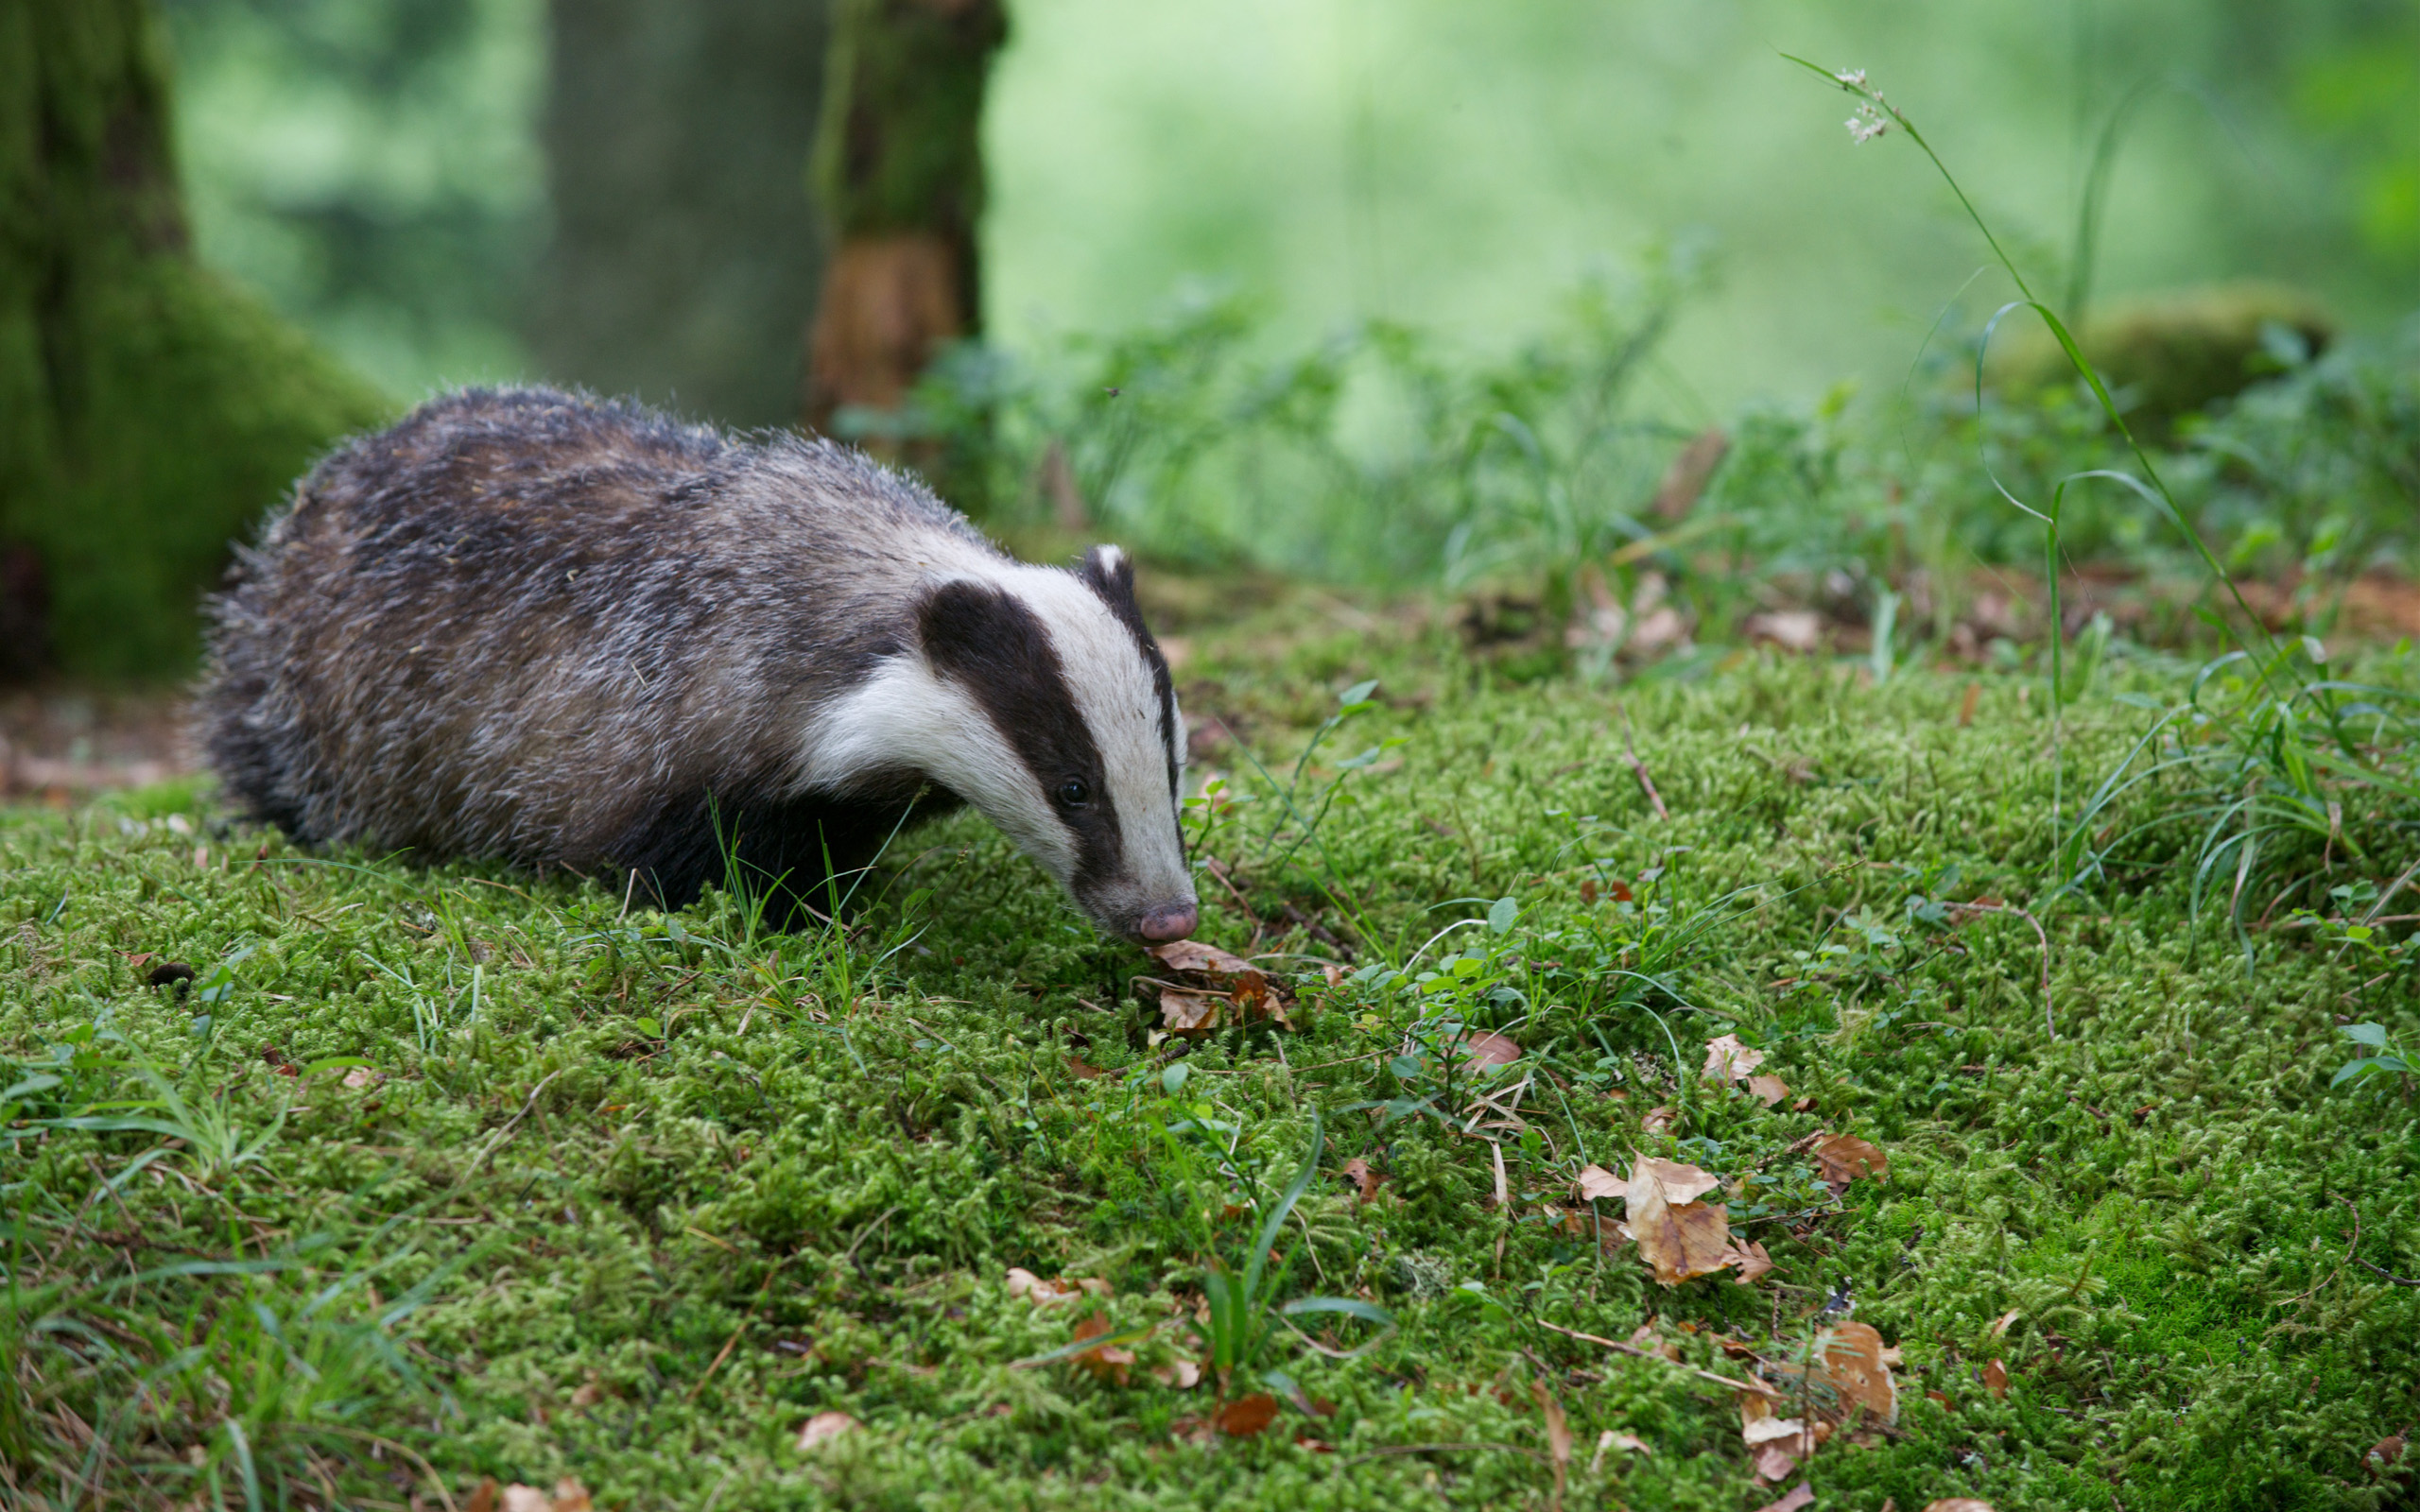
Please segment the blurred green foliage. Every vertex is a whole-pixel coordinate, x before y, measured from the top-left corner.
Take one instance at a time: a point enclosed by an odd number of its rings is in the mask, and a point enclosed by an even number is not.
[[[199,249],[391,392],[414,396],[434,384],[515,376],[527,365],[514,324],[545,228],[545,169],[536,129],[545,83],[544,9],[536,0],[158,0],[174,46],[182,163]]]

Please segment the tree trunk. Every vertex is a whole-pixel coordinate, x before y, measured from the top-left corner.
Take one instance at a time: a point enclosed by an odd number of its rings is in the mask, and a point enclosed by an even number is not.
[[[385,401],[255,303],[191,262],[171,149],[165,61],[147,0],[0,0],[0,672],[26,676],[51,658],[71,673],[115,675],[176,673],[189,666],[198,643],[196,603],[221,573],[231,547],[314,455],[343,431],[376,421]]]
[[[979,129],[990,64],[1008,32],[1001,0],[839,0],[815,163],[819,198],[835,242],[809,339],[806,419],[824,429],[841,406],[896,409],[940,345],[981,330],[977,233],[984,192]]]
[[[555,232],[527,338],[546,372],[613,394],[632,393],[696,416],[751,427],[794,421],[802,379],[799,333],[810,317],[823,262],[822,238],[805,178],[820,117],[830,7],[817,0],[551,0],[552,69],[545,138]]]

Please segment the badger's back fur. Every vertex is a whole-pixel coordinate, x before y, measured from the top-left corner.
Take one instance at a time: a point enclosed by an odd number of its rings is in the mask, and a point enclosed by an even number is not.
[[[203,746],[231,797],[302,842],[354,841],[432,858],[472,855],[636,877],[669,903],[724,878],[726,842],[753,875],[807,892],[834,868],[861,866],[906,817],[961,800],[974,802],[1056,875],[1106,928],[1156,938],[1192,921],[1193,898],[1176,819],[1184,736],[1165,665],[1134,606],[1131,569],[1114,548],[1096,549],[1075,572],[1015,563],[914,483],[840,446],[788,437],[742,441],[639,409],[544,390],[466,391],[432,402],[387,432],[355,441],[319,465],[213,605],[212,662],[199,700]]]

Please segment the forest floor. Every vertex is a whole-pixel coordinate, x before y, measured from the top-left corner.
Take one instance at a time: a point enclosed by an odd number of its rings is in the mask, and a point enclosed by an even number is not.
[[[1194,811],[1208,941],[1253,961],[1157,960],[1097,936],[996,833],[965,817],[905,837],[834,933],[772,934],[729,895],[668,918],[579,882],[302,850],[228,820],[190,778],[0,814],[0,1467],[15,1506],[772,1507],[2387,1507],[2414,1493],[2399,1440],[2420,1418],[2420,1138],[2408,1075],[2331,1088],[2353,1021],[2420,1041],[2412,972],[2338,928],[2230,930],[2191,907],[2189,842],[2146,842],[2089,894],[2048,895],[2054,820],[2122,760],[2152,716],[2121,695],[2173,685],[2151,661],[2110,660],[2054,739],[2039,680],[1743,652],[1686,681],[1516,680],[1419,618],[1304,605],[1181,638],[1197,768],[1229,784]],[[2109,811],[2130,824],[2163,800],[2152,782]]]

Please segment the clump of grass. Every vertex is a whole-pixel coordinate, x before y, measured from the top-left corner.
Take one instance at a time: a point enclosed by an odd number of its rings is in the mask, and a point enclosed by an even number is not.
[[[2123,448],[2131,469],[2091,468],[2056,479],[2045,509],[2026,504],[1995,474],[1992,485],[2010,505],[2042,524],[2050,628],[2048,687],[2056,742],[2069,690],[2063,674],[2065,634],[2061,631],[2062,517],[2070,490],[2100,482],[2119,486],[2165,517],[2204,573],[2217,606],[2204,614],[2236,647],[2194,675],[2186,696],[2102,783],[2071,827],[2054,803],[2053,823],[2062,829],[2052,882],[2062,887],[2106,874],[2105,852],[2095,850],[2106,798],[2128,784],[2155,782],[2170,800],[2151,827],[2177,823],[2199,830],[2191,859],[2191,919],[2223,887],[2227,918],[2250,953],[2243,910],[2274,886],[2263,921],[2281,903],[2324,890],[2341,847],[2348,863],[2377,870],[2385,857],[2363,845],[2420,825],[2420,705],[2403,689],[2332,680],[2318,670],[2325,656],[2315,642],[2279,643],[2189,515],[2065,320],[2036,296],[1958,180],[1913,123],[1858,71],[1836,72],[1792,58],[1860,101],[1849,130],[1860,143],[1897,129],[1934,164],[2019,294],[1992,322],[2022,309],[2040,318]],[[1981,353],[1976,368],[1976,403],[1983,405]]]

